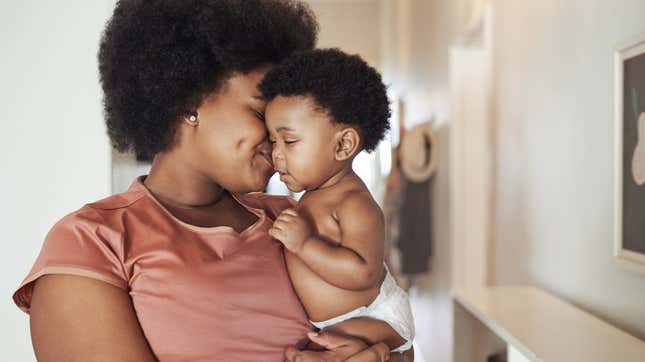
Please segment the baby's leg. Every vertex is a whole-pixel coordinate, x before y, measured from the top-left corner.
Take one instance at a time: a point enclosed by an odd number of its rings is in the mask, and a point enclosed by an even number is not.
[[[326,331],[331,331],[338,334],[357,337],[362,339],[369,345],[373,345],[379,342],[385,342],[391,350],[397,348],[407,341],[402,337],[387,323],[383,321],[366,317],[360,317],[347,320],[325,328]],[[414,349],[411,348],[403,352],[399,359],[393,355],[391,360],[396,361],[414,361]]]
[[[357,337],[363,339],[367,344],[372,345],[381,342],[386,343],[392,350],[404,344],[407,341],[402,337],[387,323],[383,321],[366,317],[360,317],[347,320],[325,328],[325,330],[344,335]]]

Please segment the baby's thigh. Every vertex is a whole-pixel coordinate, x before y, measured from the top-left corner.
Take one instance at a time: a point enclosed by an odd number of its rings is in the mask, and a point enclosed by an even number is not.
[[[371,345],[380,342],[385,342],[392,350],[404,344],[407,341],[399,335],[389,324],[383,321],[366,317],[360,317],[347,320],[325,328],[326,331],[331,331],[339,334],[357,337],[362,339],[367,343]]]

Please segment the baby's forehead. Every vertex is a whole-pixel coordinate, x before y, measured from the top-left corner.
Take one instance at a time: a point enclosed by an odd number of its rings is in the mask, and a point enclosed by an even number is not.
[[[267,102],[267,110],[272,109],[277,109],[282,111],[287,110],[292,111],[303,112],[307,111],[314,112],[324,112],[324,109],[318,104],[313,96],[306,94],[300,95],[278,95]]]
[[[310,96],[278,96],[267,103],[265,118],[268,129],[275,131],[283,131],[290,127],[293,130],[301,130],[316,125],[318,127],[334,127],[335,123],[330,113],[324,108],[319,105]]]

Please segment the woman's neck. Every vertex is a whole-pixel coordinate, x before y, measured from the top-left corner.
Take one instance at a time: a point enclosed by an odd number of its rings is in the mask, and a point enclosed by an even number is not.
[[[169,153],[160,153],[155,157],[149,175],[144,179],[144,184],[154,196],[164,203],[168,203],[175,207],[184,207],[189,208],[211,206],[219,202],[226,193],[222,187],[206,176],[190,167],[184,159],[179,159],[177,154]]]

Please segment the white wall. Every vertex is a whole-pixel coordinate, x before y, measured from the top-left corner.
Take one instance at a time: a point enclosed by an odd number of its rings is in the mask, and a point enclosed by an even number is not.
[[[320,26],[318,46],[322,48],[331,47],[339,47],[345,52],[359,54],[370,64],[377,68],[381,66],[380,49],[380,11],[378,0],[305,0],[310,4],[318,19]]]
[[[612,52],[617,45],[645,31],[645,2],[638,0],[585,0],[522,2],[511,0],[495,0],[494,7],[496,28],[494,32],[497,133],[496,235],[494,246],[494,283],[499,284],[536,284],[645,340],[645,277],[617,266],[612,260],[613,179],[613,67]]]
[[[11,299],[13,292],[28,272],[41,246],[44,235],[56,220],[86,203],[109,194],[109,145],[102,119],[96,56],[100,32],[113,7],[113,0],[92,1],[70,0],[59,2],[30,0],[26,1],[2,1],[0,16],[0,103],[2,131],[0,135],[0,196],[4,206],[0,210],[0,228],[3,232],[3,261],[0,265],[0,321],[0,351],[12,361],[34,361],[29,334],[27,315],[17,309]]]
[[[611,257],[613,206],[612,52],[615,46],[634,36],[645,32],[645,24],[642,20],[645,5],[642,1],[554,0],[523,2],[512,0],[492,0],[494,59],[494,118],[497,123],[494,196],[492,262],[493,285],[533,284],[544,288],[641,338],[645,338],[645,277],[614,265]],[[399,90],[412,100],[414,117],[421,119],[433,114],[450,128],[449,49],[462,41],[459,34],[470,5],[478,0],[443,1],[439,0],[381,0],[390,11],[384,68]],[[425,321],[435,332],[422,335],[424,358],[435,361],[463,360],[464,339],[458,333],[470,323],[455,312],[455,320],[446,319],[450,286],[445,280],[450,262],[442,258],[450,254],[448,224],[449,198],[442,196],[442,201],[435,200],[436,250],[434,275],[420,289]],[[445,180],[434,190],[441,195],[448,194],[451,182]],[[455,345],[442,340],[442,330],[455,333]],[[440,171],[450,167],[444,159],[439,167]],[[406,12],[402,18],[397,10]]]
[[[432,270],[429,276],[419,279],[410,293],[417,332],[416,340],[425,361],[447,362],[453,360],[453,303],[450,295],[451,280],[450,193],[450,100],[449,51],[456,38],[456,16],[460,1],[430,0],[381,0],[383,11],[383,66],[385,78],[395,92],[405,101],[406,127],[434,118],[438,125],[436,130],[440,156],[437,173],[434,177],[432,211],[433,245]]]
[[[306,0],[316,15],[320,25],[320,31],[318,41],[318,47],[323,48],[336,47],[350,54],[358,54],[368,63],[377,69],[381,68],[381,10],[378,0]],[[380,171],[377,155],[378,151],[368,154],[364,151],[358,155],[353,164],[353,169],[363,180],[372,193],[378,199],[382,194],[383,190]],[[279,188],[280,181],[274,177],[269,185],[269,191],[276,192]]]

